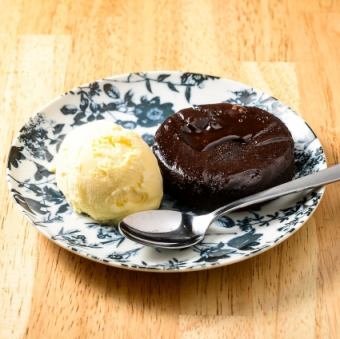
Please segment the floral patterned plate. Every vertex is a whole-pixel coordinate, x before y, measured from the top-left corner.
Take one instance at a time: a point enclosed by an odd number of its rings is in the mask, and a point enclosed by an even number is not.
[[[295,143],[296,177],[302,176],[326,167],[325,157],[319,141],[313,132],[300,116],[291,109],[276,99],[251,87],[229,80],[207,75],[177,72],[148,72],[122,75],[97,81],[77,88],[64,94],[45,107],[23,126],[10,150],[8,162],[8,179],[11,193],[23,212],[37,229],[55,243],[66,249],[88,258],[112,266],[147,271],[170,272],[200,270],[230,264],[241,261],[267,250],[286,239],[302,226],[316,208],[323,194],[323,188],[306,195],[293,195],[270,202],[257,209],[234,213],[219,220],[213,224],[203,242],[190,248],[181,250],[165,250],[146,247],[124,238],[114,225],[108,226],[102,225],[87,217],[73,212],[56,185],[54,174],[49,169],[62,140],[69,131],[78,126],[94,120],[105,119],[116,122],[126,128],[134,129],[143,136],[144,140],[151,146],[153,142],[153,136],[160,123],[169,115],[182,108],[197,104],[227,102],[263,108],[277,116],[286,123],[293,136]],[[166,195],[160,208],[188,209]]]

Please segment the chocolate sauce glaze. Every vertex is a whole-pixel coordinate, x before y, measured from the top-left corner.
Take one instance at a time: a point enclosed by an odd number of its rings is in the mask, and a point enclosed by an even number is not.
[[[163,177],[165,191],[189,206],[211,210],[232,201],[282,183],[292,179],[294,172],[294,143],[291,135],[285,124],[277,117],[261,109],[254,107],[246,107],[224,103],[197,106],[181,110],[166,119],[157,131],[155,136],[154,151],[159,163]]]

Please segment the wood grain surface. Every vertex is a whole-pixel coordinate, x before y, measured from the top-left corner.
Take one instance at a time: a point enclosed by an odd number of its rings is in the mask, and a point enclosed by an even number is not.
[[[340,0],[191,0],[111,0],[59,0],[0,0],[0,114],[1,166],[0,187],[1,193],[0,216],[0,338],[264,338],[340,338],[340,184],[329,186],[318,210],[306,225],[286,242],[259,256],[239,264],[203,272],[175,274],[138,273],[107,267],[66,252],[47,240],[28,224],[9,196],[5,176],[5,169],[9,147],[18,129],[42,105],[74,86],[114,74],[142,70],[185,70],[223,76],[244,82],[269,92],[300,112],[316,132],[324,146],[329,163],[340,162]]]

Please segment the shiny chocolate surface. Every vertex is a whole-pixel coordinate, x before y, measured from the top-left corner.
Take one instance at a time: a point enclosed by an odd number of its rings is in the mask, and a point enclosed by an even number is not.
[[[166,191],[173,195],[180,200],[184,200],[194,207],[211,209],[244,196],[254,193],[290,180],[294,173],[294,143],[288,129],[282,121],[270,113],[255,107],[246,107],[225,103],[198,106],[184,109],[174,114],[164,121],[157,131],[155,137],[154,152],[159,162],[163,176]]]

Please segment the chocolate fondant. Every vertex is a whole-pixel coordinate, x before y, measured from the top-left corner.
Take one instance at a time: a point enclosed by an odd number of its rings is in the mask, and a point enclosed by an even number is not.
[[[166,119],[157,131],[155,137],[154,152],[158,160],[164,180],[165,191],[171,194],[188,205],[200,208],[213,209],[237,199],[285,182],[292,179],[294,172],[294,142],[288,129],[282,121],[273,115],[261,109],[254,107],[246,107],[224,103],[192,107],[181,110]]]

